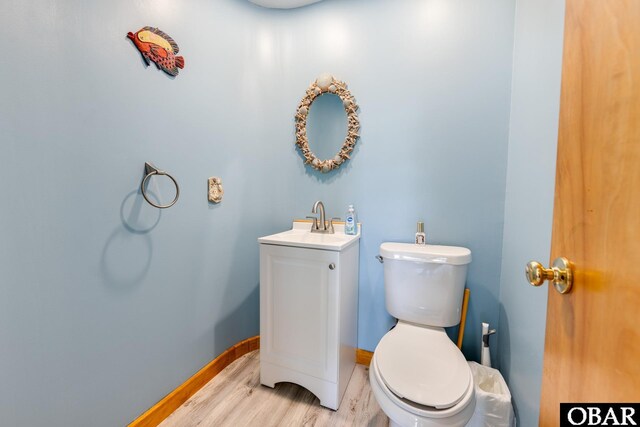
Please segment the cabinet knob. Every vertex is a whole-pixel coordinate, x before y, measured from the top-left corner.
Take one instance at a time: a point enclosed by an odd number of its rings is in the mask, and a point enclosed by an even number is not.
[[[330,263],[329,265],[329,269],[332,270],[336,269],[335,268],[335,264],[334,263]]]

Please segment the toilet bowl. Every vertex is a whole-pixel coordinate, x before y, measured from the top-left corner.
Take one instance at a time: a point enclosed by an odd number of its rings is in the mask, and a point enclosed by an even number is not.
[[[443,426],[465,426],[475,410],[475,394],[471,372],[466,361],[459,350],[450,340],[443,329],[425,327],[399,322],[397,326],[384,337],[374,352],[369,371],[370,383],[377,402],[390,419],[392,426],[413,426],[420,427]]]
[[[385,294],[387,311],[399,320],[396,326],[381,339],[374,352],[369,373],[371,387],[378,404],[390,419],[390,425],[400,427],[465,426],[472,416],[475,408],[475,395],[472,373],[462,353],[446,334],[444,328],[459,323],[461,302],[465,284],[467,267],[471,260],[471,252],[465,248],[397,243],[383,243],[379,249],[384,264]]]

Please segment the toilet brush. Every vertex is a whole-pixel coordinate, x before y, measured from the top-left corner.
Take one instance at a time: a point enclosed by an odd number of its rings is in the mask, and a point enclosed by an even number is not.
[[[496,329],[489,330],[489,324],[482,322],[482,332],[481,355],[481,364],[485,366],[491,367],[490,351],[489,346],[489,338],[492,334],[496,333]]]

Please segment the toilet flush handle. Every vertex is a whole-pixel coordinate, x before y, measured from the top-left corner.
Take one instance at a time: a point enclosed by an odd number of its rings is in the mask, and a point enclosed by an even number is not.
[[[383,257],[380,255],[375,256],[375,258],[381,263],[385,262],[384,261]]]

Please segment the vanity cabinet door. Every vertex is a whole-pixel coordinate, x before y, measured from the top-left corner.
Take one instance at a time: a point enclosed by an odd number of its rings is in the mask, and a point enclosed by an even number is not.
[[[338,289],[340,273],[339,252],[261,244],[260,255],[261,355],[262,360],[318,378],[337,382],[338,347]]]

